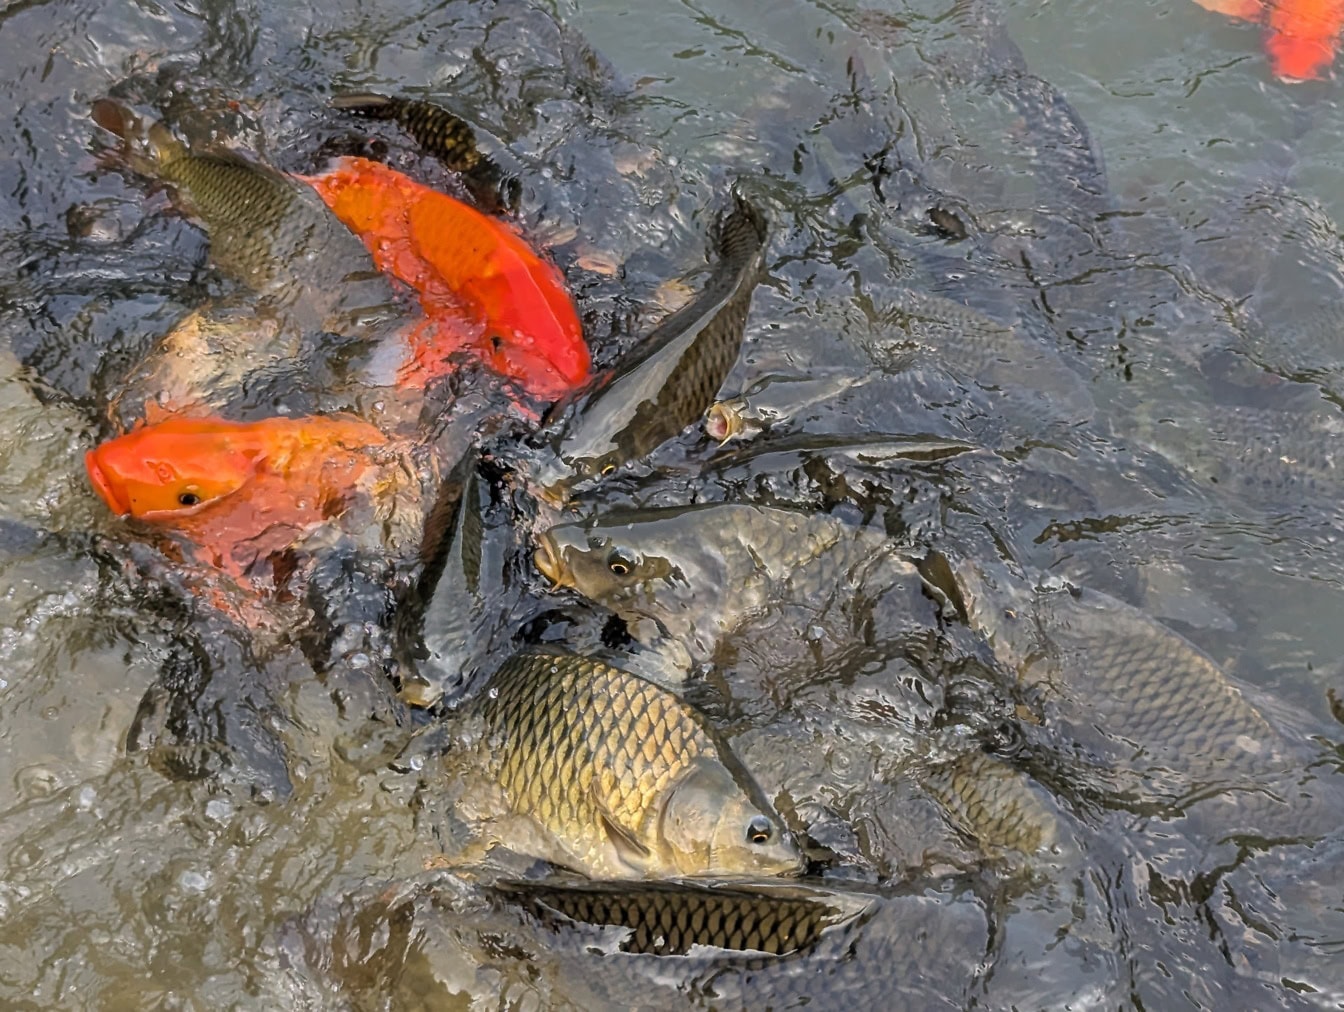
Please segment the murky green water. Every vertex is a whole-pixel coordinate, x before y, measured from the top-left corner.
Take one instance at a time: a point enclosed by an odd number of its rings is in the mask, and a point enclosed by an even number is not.
[[[849,670],[808,684],[772,679],[769,650],[710,712],[793,826],[835,854],[814,879],[874,905],[861,931],[780,971],[602,963],[578,942],[480,898],[469,879],[431,877],[458,856],[468,798],[434,751],[389,763],[424,719],[396,705],[374,669],[380,631],[353,619],[331,635],[252,639],[190,593],[150,539],[110,517],[86,486],[81,453],[106,434],[106,402],[121,377],[188,307],[217,292],[200,234],[137,181],[100,167],[88,103],[114,89],[191,125],[195,108],[222,114],[246,145],[287,169],[309,170],[352,125],[324,108],[333,89],[370,88],[448,97],[524,181],[521,221],[567,271],[599,365],[610,364],[658,319],[664,280],[703,280],[705,234],[731,180],[746,176],[775,226],[743,353],[725,389],[834,369],[879,379],[798,417],[802,432],[967,439],[989,451],[927,468],[784,451],[698,468],[715,450],[687,435],[646,483],[623,479],[601,493],[603,504],[769,497],[859,515],[922,541],[1005,555],[1132,603],[1188,638],[1229,671],[1301,750],[1297,786],[1325,825],[1340,824],[1340,729],[1326,693],[1344,691],[1344,565],[1339,558],[1340,329],[1344,163],[1338,82],[1288,87],[1270,80],[1257,33],[1180,0],[1128,4],[916,1],[869,9],[844,3],[572,4],[553,11],[513,3],[103,4],[72,0],[0,7],[6,111],[0,118],[0,427],[0,1004],[13,1008],[596,1007],[601,1003],[832,1007],[881,998],[887,1007],[1339,1007],[1344,998],[1341,840],[1225,832],[1201,806],[1151,809],[1060,791],[1061,846],[1024,864],[987,862],[902,779],[913,720],[890,668]],[[947,295],[1025,333],[1044,363],[976,385],[948,362],[884,374],[882,315],[907,289]],[[521,619],[557,608],[532,574],[517,575],[508,606]],[[931,206],[955,213],[970,233],[958,241],[931,226]],[[393,141],[393,159],[434,179],[434,169]]]

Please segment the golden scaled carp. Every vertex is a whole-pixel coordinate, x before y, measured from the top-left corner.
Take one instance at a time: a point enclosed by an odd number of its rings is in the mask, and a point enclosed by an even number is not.
[[[540,470],[533,481],[544,496],[554,502],[564,502],[573,488],[594,477],[608,474],[625,464],[645,456],[703,416],[738,357],[752,295],[759,276],[766,233],[765,220],[741,195],[735,195],[733,209],[718,222],[715,246],[719,261],[702,294],[664,320],[611,374],[598,377],[589,387],[555,409],[551,418],[565,418],[552,444],[557,460]]]
[[[513,657],[495,673],[478,705],[487,729],[488,762],[512,809],[541,826],[556,846],[559,861],[598,879],[676,876],[771,876],[800,872],[801,855],[778,815],[745,775],[735,776],[724,762],[731,759],[701,715],[673,694],[651,682],[589,657],[538,651]]]
[[[534,561],[539,571],[557,587],[570,587],[622,617],[634,637],[647,645],[659,642],[683,646],[692,664],[712,661],[718,641],[772,604],[784,601],[843,612],[855,593],[871,597],[899,584],[919,595],[921,583],[916,569],[884,534],[826,516],[749,504],[719,503],[684,507],[608,513],[589,521],[556,525],[538,536]]]
[[[265,296],[273,311],[282,313],[295,331],[349,334],[400,312],[390,280],[378,271],[362,242],[336,218],[310,188],[274,169],[229,150],[192,151],[160,122],[146,122],[116,100],[102,99],[92,105],[93,120],[122,141],[124,161],[136,172],[168,183],[181,207],[199,221],[208,234],[210,260],[220,271],[254,293]]]

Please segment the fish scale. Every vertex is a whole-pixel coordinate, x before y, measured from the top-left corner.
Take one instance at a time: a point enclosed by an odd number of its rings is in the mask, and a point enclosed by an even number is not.
[[[777,819],[749,797],[721,761],[721,749],[701,716],[677,697],[653,683],[594,659],[543,651],[513,657],[498,670],[478,705],[490,735],[487,766],[516,812],[530,816],[550,833],[567,858],[592,874],[629,878],[633,863],[674,863],[682,858],[662,856],[667,808],[682,789],[708,790],[725,818],[743,818],[729,829],[733,843],[741,843],[750,817],[766,816],[780,832],[770,839],[786,839]],[[718,866],[718,822],[709,828],[708,854],[683,859]],[[642,858],[623,858],[620,845],[645,852]],[[779,853],[782,863],[797,859],[791,844]]]
[[[558,929],[566,921],[630,928],[630,935],[620,944],[622,952],[661,955],[682,955],[697,945],[783,956],[815,944],[823,929],[844,919],[838,908],[816,900],[734,890],[693,888],[682,885],[649,884],[616,891],[599,887],[567,888],[521,883],[516,886],[502,884],[496,888],[543,923]]]
[[[339,96],[332,100],[333,107],[380,120],[393,120],[414,139],[421,149],[434,157],[450,170],[464,174],[473,195],[490,209],[512,209],[517,203],[521,190],[516,180],[509,179],[495,163],[479,149],[475,133],[468,123],[444,108],[426,101],[384,96],[372,93],[353,93]]]

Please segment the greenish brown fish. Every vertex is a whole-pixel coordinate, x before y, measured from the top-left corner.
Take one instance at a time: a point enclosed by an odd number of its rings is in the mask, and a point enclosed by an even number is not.
[[[703,887],[688,883],[589,883],[574,886],[552,885],[542,882],[500,882],[491,888],[501,899],[529,912],[541,924],[557,931],[580,925],[621,927],[629,930],[618,951],[634,954],[687,955],[696,946],[780,956],[807,950],[816,944],[824,930],[862,915],[869,905],[839,902],[840,896],[803,889]]]
[[[415,140],[422,150],[434,157],[450,170],[461,174],[472,194],[491,211],[514,210],[521,192],[517,180],[507,177],[495,163],[480,150],[474,130],[467,122],[443,107],[427,101],[367,93],[349,93],[332,98],[333,107],[380,120],[393,120]]]
[[[990,575],[967,562],[955,567],[957,606],[989,639],[997,655],[1016,672],[1022,685],[1036,690],[1058,720],[1080,740],[1101,745],[1133,765],[1233,773],[1282,761],[1284,740],[1212,659],[1183,637],[1133,607],[1101,593],[1074,587],[1031,590],[1004,574]],[[939,584],[954,570],[948,565]]]
[[[880,316],[886,327],[869,348],[880,366],[896,372],[917,356],[927,354],[952,373],[1015,396],[1022,394],[1047,403],[1050,411],[1072,420],[1086,420],[1095,414],[1095,405],[1085,380],[1066,365],[1056,351],[1022,333],[1019,328],[1000,322],[952,299],[921,291],[905,290],[897,293],[896,303]]]
[[[169,183],[183,209],[198,219],[209,235],[211,261],[223,273],[266,299],[273,310],[281,311],[299,330],[349,333],[390,314],[398,301],[389,280],[377,270],[363,243],[332,214],[312,189],[276,170],[227,150],[200,152],[190,150],[159,122],[146,123],[115,100],[103,99],[93,103],[93,120],[122,140],[127,164],[137,172]]]
[[[557,407],[553,417],[566,419],[552,445],[558,460],[540,470],[533,481],[551,501],[564,501],[575,486],[643,457],[703,416],[738,357],[752,295],[758,279],[766,233],[765,219],[745,198],[735,194],[733,208],[718,223],[715,249],[720,259],[705,289],[694,300],[671,315],[610,373],[572,400]]]
[[[722,503],[601,515],[588,522],[557,525],[537,536],[536,566],[555,586],[568,586],[619,615],[640,642],[683,646],[691,664],[712,661],[719,640],[774,602],[788,601],[842,612],[858,593],[873,594],[899,583],[918,597],[921,585],[917,570],[882,532],[856,527],[833,517],[747,504]]]
[[[702,716],[673,694],[651,682],[592,658],[538,651],[513,657],[494,674],[478,705],[488,730],[489,767],[515,812],[529,817],[547,831],[565,863],[595,878],[617,878],[683,875],[779,875],[799,872],[802,857],[778,815],[744,774],[735,775],[724,762],[732,760]]]
[[[920,778],[920,782],[941,804],[954,825],[975,839],[981,848],[992,854],[1008,850],[1030,854],[1055,842],[1058,831],[1055,815],[1025,775],[1001,759],[983,752],[972,752],[931,768]]]

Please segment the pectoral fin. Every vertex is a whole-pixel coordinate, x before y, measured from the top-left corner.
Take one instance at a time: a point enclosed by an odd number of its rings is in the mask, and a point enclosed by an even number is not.
[[[647,867],[652,851],[637,838],[632,830],[621,823],[619,819],[610,810],[600,792],[596,776],[591,783],[589,793],[599,814],[599,819],[621,862],[634,870],[642,870]]]

